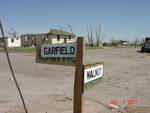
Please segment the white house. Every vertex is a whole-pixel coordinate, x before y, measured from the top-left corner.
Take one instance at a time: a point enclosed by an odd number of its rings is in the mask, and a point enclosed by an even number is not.
[[[20,37],[6,37],[5,40],[7,47],[21,47],[21,41]]]

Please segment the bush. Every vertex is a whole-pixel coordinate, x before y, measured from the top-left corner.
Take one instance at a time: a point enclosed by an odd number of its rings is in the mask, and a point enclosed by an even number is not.
[[[118,47],[118,44],[114,42],[113,43],[112,41],[111,46],[116,47]]]
[[[108,46],[109,44],[105,42],[104,41],[103,46]]]

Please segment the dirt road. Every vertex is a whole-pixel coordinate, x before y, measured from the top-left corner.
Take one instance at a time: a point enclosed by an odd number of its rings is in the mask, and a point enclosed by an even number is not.
[[[84,94],[84,113],[115,113],[118,111],[114,109],[107,109],[107,106],[113,98],[118,101],[118,106],[123,107],[127,107],[127,100],[133,99],[137,101],[136,107],[142,107],[142,110],[139,112],[133,111],[135,112],[130,112],[130,110],[123,111],[123,113],[146,113],[150,113],[149,109],[150,105],[150,58],[150,53],[143,53],[137,52],[140,48],[105,48],[107,49],[102,49],[86,50],[85,55],[85,63],[90,63],[104,61],[104,77],[101,83],[91,89],[88,89]],[[21,89],[24,95],[27,106],[29,113],[72,113],[73,106],[72,105],[73,93],[74,71],[74,67],[53,65],[41,64],[35,63],[35,54],[11,53],[10,55],[14,70]],[[0,52],[0,113],[24,113],[20,99],[18,93],[11,76],[5,54]]]

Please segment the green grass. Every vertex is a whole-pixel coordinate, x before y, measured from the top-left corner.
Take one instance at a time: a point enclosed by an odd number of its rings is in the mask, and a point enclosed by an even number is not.
[[[100,78],[85,84],[84,83],[84,88],[85,90],[90,89],[95,86],[99,84],[100,84],[100,83],[103,79],[103,77],[100,77]]]
[[[10,48],[7,48],[8,52],[17,53],[36,53],[36,47],[14,47]],[[85,46],[85,49],[102,49],[105,47],[92,46],[94,47],[89,46]],[[2,49],[0,46],[0,52],[5,52],[3,47]]]
[[[8,52],[17,53],[35,53],[36,51],[36,47],[14,47],[12,48],[7,48]],[[5,52],[4,48],[0,48],[0,52]]]

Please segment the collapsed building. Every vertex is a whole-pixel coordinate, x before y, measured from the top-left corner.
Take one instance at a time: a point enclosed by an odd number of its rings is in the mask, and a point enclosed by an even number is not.
[[[21,45],[22,47],[26,47],[35,46],[41,44],[48,44],[46,43],[52,44],[67,43],[75,42],[76,40],[76,35],[75,35],[72,33],[67,32],[62,30],[52,29],[47,33],[35,34],[29,34],[21,35]]]

